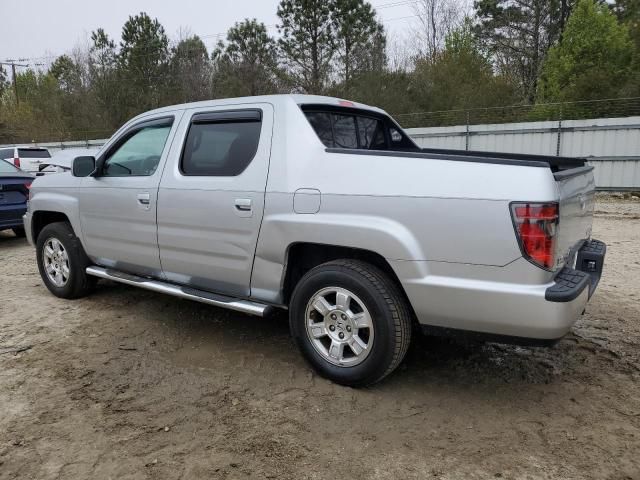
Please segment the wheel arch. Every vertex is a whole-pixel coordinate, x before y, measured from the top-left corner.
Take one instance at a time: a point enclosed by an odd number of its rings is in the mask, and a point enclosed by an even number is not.
[[[52,223],[61,222],[66,222],[70,224],[73,230],[73,226],[68,216],[64,212],[45,210],[39,210],[32,213],[31,232],[34,243],[37,242],[38,236],[44,227]]]
[[[394,271],[395,265],[401,262],[426,258],[422,245],[408,226],[392,219],[377,215],[337,214],[333,213],[302,214],[280,213],[279,205],[274,205],[274,213],[266,213],[261,226],[251,276],[251,293],[254,298],[281,305],[287,305],[296,276],[289,270],[301,261],[307,266],[308,261],[296,254],[310,250],[311,258],[320,258],[324,261],[346,258],[363,259],[377,266],[386,273],[399,285],[399,272]]]
[[[79,214],[79,201],[77,197],[71,193],[62,193],[59,191],[44,189],[33,189],[35,190],[30,201],[30,209],[32,217],[31,222],[31,231],[33,242],[37,242],[38,235],[44,226],[59,221],[64,221],[69,223],[75,235],[81,239],[80,219]]]
[[[396,273],[386,259],[378,253],[370,250],[352,247],[308,242],[292,242],[286,249],[285,262],[281,284],[281,297],[284,304],[288,304],[295,287],[300,280],[308,271],[317,266],[330,261],[341,259],[352,259],[364,261],[377,267],[389,277],[398,287],[408,302],[404,289]]]

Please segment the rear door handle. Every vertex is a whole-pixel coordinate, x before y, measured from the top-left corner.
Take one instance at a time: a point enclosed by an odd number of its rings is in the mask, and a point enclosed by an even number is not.
[[[252,207],[252,200],[248,198],[241,198],[235,200],[235,211],[236,215],[240,217],[249,218],[253,216]]]
[[[235,202],[235,208],[239,211],[247,212],[252,210],[252,200],[250,199],[236,199]]]
[[[137,200],[139,204],[145,206],[149,206],[150,202],[150,194],[148,193],[141,193],[137,195]]]

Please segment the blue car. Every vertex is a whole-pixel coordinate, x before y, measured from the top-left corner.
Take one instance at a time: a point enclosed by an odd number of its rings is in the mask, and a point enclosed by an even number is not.
[[[19,237],[25,236],[25,233],[22,216],[26,213],[29,194],[29,189],[34,178],[33,176],[17,168],[4,160],[0,160],[0,231],[10,229]]]

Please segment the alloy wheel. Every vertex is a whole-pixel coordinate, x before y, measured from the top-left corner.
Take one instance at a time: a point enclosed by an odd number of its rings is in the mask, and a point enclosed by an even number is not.
[[[46,274],[51,283],[57,287],[63,287],[69,279],[70,273],[69,258],[66,250],[60,241],[55,238],[50,238],[44,243],[43,250],[43,261]]]
[[[338,366],[349,367],[357,365],[364,361],[371,351],[374,339],[374,330],[371,316],[365,304],[353,293],[343,287],[328,287],[322,289],[314,294],[307,303],[305,320],[307,333],[313,346],[323,359],[330,363]]]

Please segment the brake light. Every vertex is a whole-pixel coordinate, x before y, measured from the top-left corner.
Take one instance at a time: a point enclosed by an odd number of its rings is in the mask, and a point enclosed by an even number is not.
[[[20,158],[16,157],[13,160],[14,166],[18,168],[20,168],[21,165]]]
[[[340,106],[347,107],[354,107],[355,105],[353,102],[345,100],[340,100],[339,103]]]
[[[516,231],[524,256],[537,265],[546,269],[552,269],[555,264],[555,256],[558,220],[559,220],[559,208],[557,203],[511,203],[511,213]]]
[[[31,199],[31,188],[32,182],[26,182],[28,183],[24,183],[24,185],[27,190],[27,200],[30,201]]]

